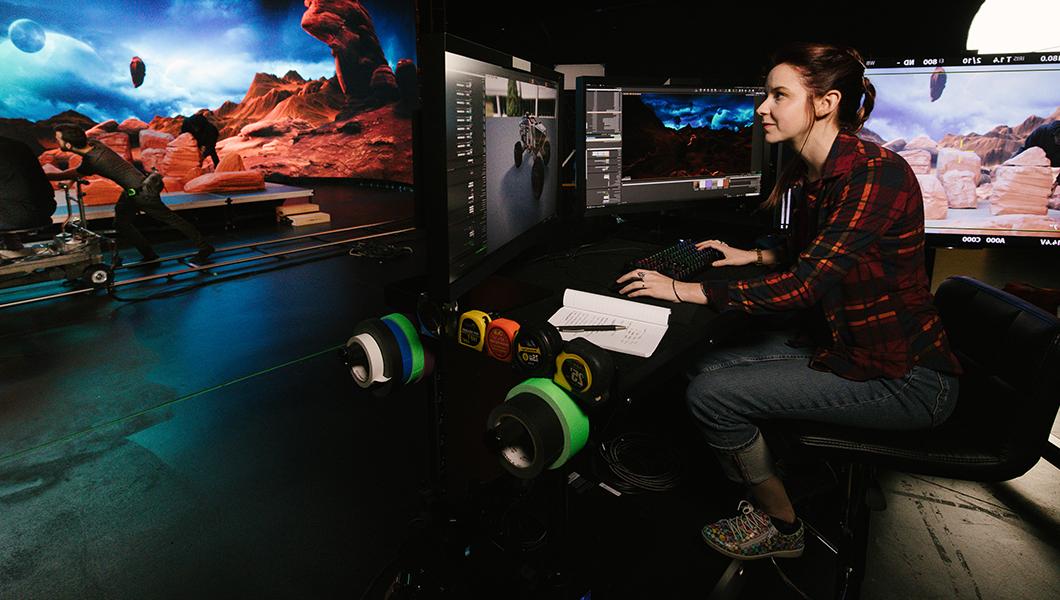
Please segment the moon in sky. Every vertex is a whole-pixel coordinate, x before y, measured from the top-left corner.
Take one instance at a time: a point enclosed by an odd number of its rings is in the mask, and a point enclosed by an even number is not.
[[[46,36],[43,27],[34,21],[27,19],[18,19],[11,23],[8,30],[8,35],[15,47],[26,53],[34,53],[39,51],[44,47]]]

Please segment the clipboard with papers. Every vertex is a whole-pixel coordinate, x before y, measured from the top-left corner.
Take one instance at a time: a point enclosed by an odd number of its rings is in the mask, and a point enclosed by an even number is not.
[[[670,309],[571,289],[567,289],[564,294],[562,307],[548,319],[553,326],[606,325],[622,325],[626,329],[615,331],[600,331],[560,332],[564,341],[582,337],[606,349],[640,357],[649,357],[659,345],[668,328]]]

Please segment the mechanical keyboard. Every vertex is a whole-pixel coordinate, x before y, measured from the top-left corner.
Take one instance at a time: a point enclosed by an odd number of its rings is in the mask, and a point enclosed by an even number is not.
[[[670,246],[642,258],[630,262],[630,269],[640,268],[656,271],[674,279],[683,280],[711,266],[712,262],[725,258],[722,253],[712,248],[697,250],[693,241],[683,239]]]

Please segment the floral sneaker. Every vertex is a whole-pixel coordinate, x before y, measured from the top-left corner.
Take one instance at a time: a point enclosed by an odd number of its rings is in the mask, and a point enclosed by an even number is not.
[[[804,549],[804,525],[799,521],[797,530],[789,534],[782,533],[775,527],[767,514],[757,509],[749,501],[741,501],[738,507],[741,513],[738,517],[720,520],[704,526],[701,532],[704,540],[716,550],[727,556],[737,559],[749,560],[770,557],[800,557]]]

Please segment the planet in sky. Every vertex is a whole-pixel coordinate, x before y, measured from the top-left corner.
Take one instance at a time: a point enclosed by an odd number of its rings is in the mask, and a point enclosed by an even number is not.
[[[46,36],[43,27],[34,21],[27,19],[18,19],[11,23],[8,30],[8,35],[14,46],[25,53],[34,53],[39,51],[44,47]]]

